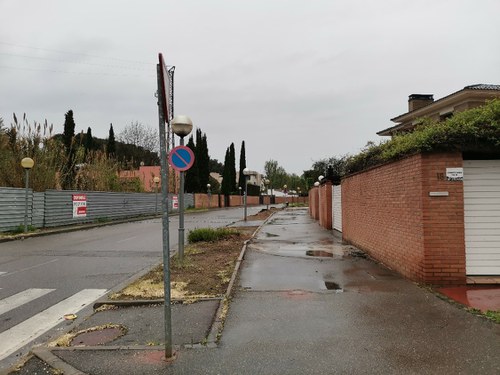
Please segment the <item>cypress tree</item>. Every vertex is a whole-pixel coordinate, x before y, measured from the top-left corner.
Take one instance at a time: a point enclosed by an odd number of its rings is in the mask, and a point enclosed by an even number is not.
[[[224,162],[223,177],[221,188],[221,193],[225,195],[230,195],[231,193],[231,186],[230,181],[231,177],[230,170],[230,152],[229,147],[226,151]]]
[[[241,149],[240,152],[239,171],[239,175],[238,186],[241,187],[242,191],[244,191],[245,187],[245,177],[243,171],[246,167],[245,143],[245,142],[246,141],[242,141]]]
[[[63,136],[63,140],[67,156],[68,155],[69,155],[72,148],[75,132],[75,124],[73,116],[73,112],[74,111],[70,110],[65,114],[64,131]]]
[[[199,147],[200,149],[199,153],[200,161],[198,165],[198,174],[200,183],[200,187],[203,193],[207,191],[207,185],[210,179],[210,167],[209,169],[210,159],[208,149],[207,138],[205,133],[203,133],[201,138]]]
[[[190,169],[185,172],[185,192],[192,193],[198,192],[199,183],[198,172],[197,148],[194,142],[193,136],[191,135],[188,140],[188,142],[186,146],[190,148],[193,152],[195,156],[195,161],[193,165]]]
[[[88,127],[85,140],[85,152],[86,154],[93,149],[93,139],[91,129],[92,128]]]
[[[110,124],[109,134],[107,144],[107,151],[108,157],[112,157],[116,155],[116,146],[114,133],[113,126],[114,125]]]
[[[236,181],[236,175],[235,154],[235,150],[234,143],[231,143],[229,153],[229,163],[230,191],[231,193],[235,193],[238,191]]]
[[[65,115],[63,139],[66,155],[66,161],[62,169],[62,174],[61,184],[63,189],[71,189],[74,181],[75,176],[74,163],[75,156],[74,143],[74,136],[75,124],[72,110],[69,110]]]

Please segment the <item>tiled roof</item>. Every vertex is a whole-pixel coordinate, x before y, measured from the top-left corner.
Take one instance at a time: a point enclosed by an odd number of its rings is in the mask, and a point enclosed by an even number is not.
[[[464,87],[464,89],[487,90],[496,90],[500,91],[500,85],[484,84],[475,84],[477,85],[472,85]]]
[[[486,84],[477,84],[473,85],[466,86],[462,89],[452,93],[446,96],[428,104],[427,106],[431,105],[435,105],[437,103],[457,94],[465,90],[483,90],[500,91],[500,85]],[[396,130],[402,127],[402,124],[396,124],[396,125],[380,131],[376,133],[379,135],[386,132]],[[400,118],[418,110],[426,106],[419,108],[415,109],[417,110],[407,112],[396,117],[390,120],[394,122],[398,122]]]

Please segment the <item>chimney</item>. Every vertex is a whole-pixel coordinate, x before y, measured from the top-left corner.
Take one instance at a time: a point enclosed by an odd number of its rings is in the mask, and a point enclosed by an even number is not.
[[[428,105],[434,102],[433,95],[434,94],[410,94],[409,97],[408,102],[409,112],[413,111]]]

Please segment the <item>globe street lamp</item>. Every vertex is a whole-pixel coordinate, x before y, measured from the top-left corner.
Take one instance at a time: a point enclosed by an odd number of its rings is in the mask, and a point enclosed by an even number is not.
[[[182,262],[184,254],[184,171],[180,171],[180,183],[179,206],[179,228],[178,251],[179,261]],[[180,146],[184,146],[184,137],[188,135],[192,131],[193,125],[192,121],[188,116],[182,115],[177,115],[172,119],[171,123],[172,129],[175,134],[180,137]]]
[[[244,221],[247,221],[247,203],[248,185],[248,177],[250,173],[249,169],[247,168],[246,167],[243,171],[243,173],[245,177],[245,182],[244,201]]]
[[[240,205],[241,205],[243,204],[242,199],[243,199],[242,196],[242,187],[240,186],[237,188],[239,189],[240,201]]]
[[[321,183],[324,178],[324,177],[325,176],[321,175],[318,177],[318,181]]]
[[[285,198],[285,206],[288,206],[287,197],[287,185],[285,185],[287,184],[283,185],[283,189]]]
[[[209,183],[205,186],[207,186],[207,191],[208,205],[208,209],[210,209],[211,203],[211,184]]]
[[[153,181],[155,184],[155,213],[156,215],[158,211],[157,206],[158,208],[158,185],[159,187],[160,178],[158,176],[154,176]]]
[[[26,157],[21,160],[21,165],[25,170],[25,205],[24,226],[24,233],[27,233],[28,210],[28,199],[29,179],[29,171],[33,168],[34,164],[34,160],[28,157]]]

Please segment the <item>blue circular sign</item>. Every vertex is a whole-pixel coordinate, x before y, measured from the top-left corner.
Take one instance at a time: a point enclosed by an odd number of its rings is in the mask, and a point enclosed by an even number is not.
[[[169,157],[169,162],[173,169],[180,171],[185,171],[191,168],[194,163],[195,158],[193,151],[189,147],[185,146],[178,146],[171,150]]]

